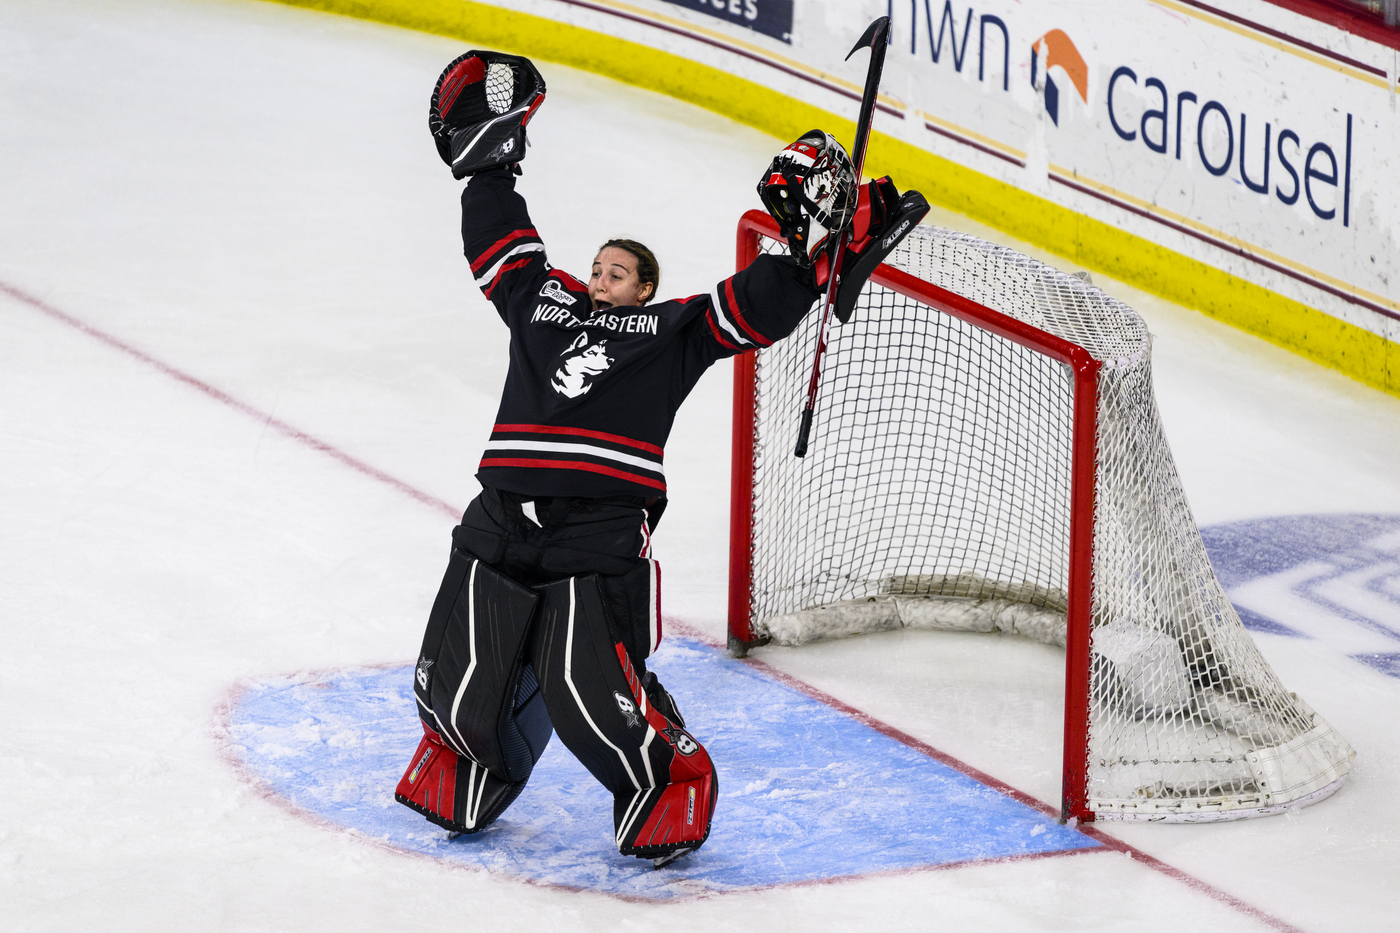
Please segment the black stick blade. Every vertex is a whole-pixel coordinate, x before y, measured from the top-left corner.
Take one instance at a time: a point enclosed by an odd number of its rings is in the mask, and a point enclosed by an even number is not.
[[[878,44],[887,44],[890,21],[889,16],[881,16],[872,22],[860,39],[846,56],[846,61],[859,50],[865,48],[875,49]]]

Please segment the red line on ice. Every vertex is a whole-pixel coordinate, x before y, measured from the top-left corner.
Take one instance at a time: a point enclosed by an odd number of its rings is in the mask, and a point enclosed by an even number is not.
[[[0,291],[5,293],[51,318],[83,333],[173,378],[210,398],[259,421],[288,438],[327,455],[365,476],[396,489],[418,502],[436,509],[454,518],[460,517],[462,511],[454,506],[414,487],[361,460],[325,441],[243,401],[178,368],[159,359],[92,325],[64,312],[8,283],[0,281]]]
[[[852,706],[818,688],[751,656],[742,662],[786,685],[845,714],[867,726],[1021,803],[1057,819],[1059,810],[869,714]],[[1210,884],[1168,864],[1112,836],[1095,826],[1081,823],[1076,829],[1098,842],[1107,849],[1127,855],[1135,861],[1176,880],[1196,891],[1284,933],[1303,933],[1298,928]],[[724,645],[690,626],[672,619],[667,624],[672,632],[701,641],[722,650]],[[1082,854],[1096,850],[1076,850],[1062,854]]]

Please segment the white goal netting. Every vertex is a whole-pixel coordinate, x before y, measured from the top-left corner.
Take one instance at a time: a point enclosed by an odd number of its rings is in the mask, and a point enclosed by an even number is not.
[[[819,322],[812,313],[795,335],[760,353],[756,359],[753,513],[750,617],[755,635],[782,645],[901,627],[1011,632],[1064,646],[1069,585],[1074,383],[1069,365],[871,282],[849,325],[834,324],[809,453],[792,456]],[[1087,767],[1086,805],[1098,818],[1219,819],[1270,812],[1319,799],[1338,787],[1354,753],[1346,740],[1282,685],[1259,652],[1215,577],[1172,461],[1152,392],[1150,335],[1138,314],[1090,285],[1007,248],[948,231],[921,226],[896,252],[889,265],[1084,348],[1099,362],[1093,540]]]

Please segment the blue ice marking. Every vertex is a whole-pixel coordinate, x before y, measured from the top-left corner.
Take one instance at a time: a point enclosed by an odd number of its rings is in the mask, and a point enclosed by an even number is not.
[[[1389,676],[1400,677],[1400,515],[1343,514],[1292,516],[1238,522],[1201,529],[1217,577],[1236,601],[1245,587],[1290,599],[1275,601],[1286,609],[1269,609],[1267,614],[1249,606],[1235,605],[1246,627],[1256,631],[1329,640],[1350,653],[1353,658]],[[1387,644],[1395,645],[1396,651],[1384,650]]]
[[[1383,673],[1393,677],[1400,678],[1400,653],[1382,653],[1378,654],[1365,654],[1352,656],[1357,660]]]
[[[714,649],[692,640],[670,638],[648,663],[675,695],[697,738],[706,744],[719,770],[719,800],[712,834],[705,847],[663,871],[653,871],[648,862],[618,855],[613,840],[611,797],[554,737],[521,796],[496,824],[479,834],[448,841],[445,833],[391,797],[421,734],[411,690],[412,666],[335,672],[318,678],[292,677],[266,680],[247,689],[230,714],[230,737],[250,769],[280,795],[320,817],[407,850],[524,879],[627,896],[656,899],[982,860],[1095,848],[1097,842]]]

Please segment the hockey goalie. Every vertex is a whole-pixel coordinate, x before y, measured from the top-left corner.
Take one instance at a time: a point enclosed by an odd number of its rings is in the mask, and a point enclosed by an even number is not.
[[[528,59],[474,50],[451,62],[434,88],[428,121],[439,152],[457,179],[470,178],[461,197],[464,252],[480,289],[511,333],[509,366],[496,420],[476,475],[483,488],[452,532],[452,549],[416,664],[414,688],[424,735],[396,789],[396,799],[453,833],[476,833],[494,823],[521,793],[553,732],[611,794],[618,851],[665,864],[707,841],[719,791],[714,764],[647,662],[662,638],[659,567],[650,540],[667,502],[663,451],[676,411],[706,369],[721,359],[782,340],[814,306],[831,266],[852,270],[838,288],[851,306],[873,259],[898,245],[890,231],[923,199],[911,191],[901,198],[888,178],[860,186],[844,149],[825,132],[812,131],[782,152],[760,178],[760,195],[790,235],[790,256],[765,256],[705,294],[657,302],[661,271],[650,250],[631,240],[608,240],[599,250],[586,283],[552,266],[515,183],[525,151],[527,125],[546,95],[544,81]]]

